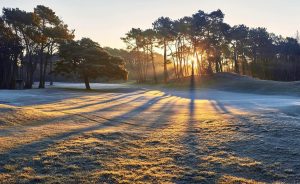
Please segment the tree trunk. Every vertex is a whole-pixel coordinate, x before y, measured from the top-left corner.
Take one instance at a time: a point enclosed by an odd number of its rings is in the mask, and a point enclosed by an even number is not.
[[[33,59],[31,54],[27,49],[28,55],[28,60],[25,66],[26,66],[26,74],[25,87],[24,85],[25,89],[32,89],[33,81],[33,76],[34,70],[33,61],[32,61]]]
[[[45,86],[43,80],[44,77],[43,76],[44,68],[42,68],[46,66],[44,66],[43,55],[43,49],[44,51],[43,46],[43,44],[42,44],[40,52],[40,75],[39,84],[39,88],[45,88]]]
[[[43,78],[42,79],[43,85],[45,88],[46,76],[47,70],[49,58],[49,57],[47,54],[46,59],[44,64],[43,73]]]
[[[87,90],[91,90],[91,89],[88,76],[84,76],[84,80],[85,84]]]
[[[240,73],[239,70],[238,57],[236,51],[234,53],[234,63],[235,69],[235,73],[239,74]]]
[[[168,82],[168,78],[167,63],[167,46],[165,41],[164,43],[164,83],[167,83]]]
[[[215,60],[216,68],[216,73],[222,72],[222,66],[221,59],[218,55]]]
[[[158,83],[156,71],[154,60],[153,50],[151,50],[151,57],[153,70],[153,74],[154,80],[156,84]]]
[[[10,89],[16,89],[16,84],[17,70],[18,69],[17,62],[17,56],[15,56],[15,60],[12,65],[13,65],[12,67],[11,80],[10,78],[11,82]]]
[[[245,58],[246,57],[243,57],[242,66],[242,74],[245,75],[246,75],[246,66],[247,62]]]
[[[53,70],[52,72],[53,68],[53,60],[51,60],[50,63],[50,77],[49,75],[50,79],[50,86],[53,86],[53,72],[52,74]]]
[[[196,51],[196,47],[194,50],[194,54],[196,57],[198,70],[198,74],[200,77],[201,73],[200,66],[201,64],[199,58],[198,52]],[[194,67],[194,66],[193,65],[193,67]]]

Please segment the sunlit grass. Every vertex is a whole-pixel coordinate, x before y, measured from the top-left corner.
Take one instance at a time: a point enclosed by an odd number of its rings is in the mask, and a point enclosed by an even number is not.
[[[263,182],[260,182],[253,180],[242,178],[237,177],[228,175],[224,175],[226,176],[221,177],[218,182],[220,184],[237,184],[241,183],[246,184],[263,184]]]
[[[141,91],[131,95],[121,94],[92,94],[75,97],[56,102],[22,107],[4,106],[8,110],[0,111],[3,115],[1,121],[7,122],[16,120],[17,124],[6,123],[0,130],[14,130],[13,134],[4,134],[0,136],[0,151],[4,153],[16,150],[20,147],[32,144],[35,151],[30,154],[12,158],[4,161],[4,171],[0,171],[0,179],[4,179],[12,183],[18,180],[25,182],[40,182],[49,183],[53,182],[102,183],[174,183],[178,182],[189,183],[255,183],[261,181],[263,177],[279,179],[293,174],[293,170],[276,170],[280,165],[273,166],[262,161],[235,152],[237,144],[241,144],[248,141],[255,142],[257,137],[241,131],[247,120],[241,121],[238,117],[248,117],[252,115],[229,106],[223,106],[212,100],[202,100],[190,97],[173,96],[164,92],[152,90],[154,91]],[[17,113],[17,116],[10,116]],[[13,119],[4,119],[8,117]]]

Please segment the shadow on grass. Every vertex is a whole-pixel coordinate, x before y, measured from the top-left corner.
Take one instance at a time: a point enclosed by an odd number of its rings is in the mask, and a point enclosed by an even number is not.
[[[91,131],[96,130],[102,129],[108,126],[113,126],[115,127],[126,124],[126,126],[130,126],[124,121],[127,121],[134,117],[139,115],[164,98],[168,98],[170,96],[166,95],[162,95],[164,96],[155,97],[147,101],[140,106],[130,111],[116,117],[110,119],[103,122],[99,122],[95,120],[91,119],[87,120],[95,121],[99,123],[99,125],[87,127],[88,128],[83,128],[68,132],[62,133],[61,134],[49,137],[43,139],[29,144],[23,145],[13,149],[12,150],[1,154],[1,163],[6,162],[11,159],[23,157],[32,156],[43,150],[44,150],[51,145],[57,142],[68,138],[76,135]]]
[[[86,104],[79,106],[72,107],[70,108],[64,108],[59,110],[70,110],[83,108],[91,106],[96,105],[104,104],[116,101],[123,100],[127,98],[129,98],[136,95],[141,95],[147,92],[148,91],[142,91],[140,92],[127,94],[125,95],[119,95],[118,97],[106,100],[99,102]]]
[[[180,144],[185,148],[185,153],[180,160],[176,160],[176,165],[187,169],[184,174],[173,180],[176,183],[198,183],[197,177],[203,175],[199,175],[199,171],[213,171],[215,175],[211,177],[202,182],[213,183],[221,176],[227,174],[248,178],[259,179],[262,181],[276,181],[276,177],[270,175],[259,168],[249,168],[235,164],[229,165],[223,165],[219,163],[213,163],[207,167],[201,167],[201,156],[209,156],[217,151],[225,151],[228,153],[236,155],[239,158],[245,158],[246,156],[255,160],[260,160],[259,157],[253,157],[254,153],[247,153],[247,151],[257,151],[256,138],[249,140],[228,141],[218,146],[210,146],[209,148],[203,140],[208,135],[202,135],[203,130],[196,126],[203,122],[197,120],[197,114],[207,109],[201,109],[197,108],[196,97],[196,91],[192,84],[189,93],[189,104],[182,110],[188,110],[188,117],[186,121],[186,127]],[[17,148],[0,155],[1,159],[0,163],[6,163],[17,158],[22,159],[27,159],[43,151],[52,145],[60,141],[94,130],[100,130],[106,127],[111,126],[116,127],[125,125],[129,130],[136,126],[140,126],[145,125],[146,130],[157,131],[162,131],[170,126],[169,115],[173,113],[174,105],[181,97],[164,94],[165,95],[152,98],[143,102],[140,106],[108,120],[104,120],[98,121],[94,119],[87,119],[99,123],[98,125],[67,132],[40,140]],[[144,100],[143,96],[139,97],[134,97],[134,94],[128,94],[119,96],[106,102],[120,101],[130,97],[135,98],[108,107],[100,109],[96,109],[90,113],[109,110],[113,108],[126,108],[126,104],[140,100]],[[211,104],[217,113],[230,114],[230,109],[220,102],[216,101]],[[150,114],[144,115],[148,110],[163,99],[168,99],[162,105]],[[144,122],[140,121],[141,125],[127,122],[137,117],[146,121]],[[93,103],[81,106],[73,107],[76,109],[85,108],[92,105],[102,104],[103,102]],[[243,124],[233,123],[228,127],[223,127],[230,129],[238,127]],[[251,120],[244,119],[240,116],[234,116],[239,120],[246,120],[245,124],[250,123]],[[205,155],[198,149],[207,147]],[[248,133],[249,132],[236,129],[235,132]],[[284,155],[278,155],[278,159],[284,159]],[[213,137],[216,132],[215,129],[210,136]],[[151,119],[151,123],[147,123],[153,115],[155,118]],[[86,118],[84,115],[89,113],[83,113],[81,117]],[[275,159],[268,158],[268,162]],[[267,154],[269,150],[264,149]],[[142,96],[145,93],[139,92]],[[247,126],[250,129],[256,128]],[[290,163],[291,159],[286,158]],[[291,157],[296,160],[296,156]],[[220,131],[226,131],[221,128]],[[69,117],[75,116],[70,114]],[[31,163],[33,167],[35,163]],[[285,180],[280,178],[277,180]],[[174,131],[174,134],[179,133]],[[251,132],[255,135],[256,132]]]

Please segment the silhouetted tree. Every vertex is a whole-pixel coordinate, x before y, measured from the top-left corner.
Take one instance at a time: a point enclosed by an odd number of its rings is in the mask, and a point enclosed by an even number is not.
[[[153,23],[154,30],[157,32],[157,38],[159,41],[159,45],[162,46],[164,55],[164,82],[167,83],[169,78],[167,64],[168,64],[167,53],[168,44],[172,41],[173,36],[174,32],[173,29],[173,25],[171,19],[167,17],[161,17]]]
[[[243,60],[243,74],[245,74],[245,67],[247,60],[245,54],[246,54],[248,39],[249,39],[248,34],[249,36],[249,28],[244,25],[238,25],[240,26],[235,26],[230,29],[229,41],[231,49],[232,49],[233,53],[234,69],[235,73],[240,73],[239,57],[240,58]]]
[[[16,78],[18,77],[18,67],[19,63],[22,53],[23,48],[21,42],[21,40],[14,34],[10,28],[6,26],[4,21],[0,18],[0,89],[14,89],[15,87]]]
[[[299,34],[297,34],[295,39],[289,38],[284,38],[270,33],[264,28],[249,28],[244,25],[240,25],[231,27],[224,22],[224,15],[222,11],[218,10],[208,13],[201,10],[189,17],[184,17],[174,21],[167,17],[161,17],[152,24],[156,33],[156,41],[164,54],[164,81],[167,82],[169,77],[167,65],[171,61],[175,67],[173,71],[175,78],[179,79],[196,72],[193,69],[197,70],[197,75],[211,74],[215,72],[222,72],[224,71],[247,75],[263,79],[280,80],[290,81],[291,80],[300,80],[300,67],[298,63],[300,63],[299,42]],[[141,36],[141,43],[145,44],[146,37]],[[197,66],[192,68],[192,72],[190,72],[191,66]]]
[[[158,83],[158,81],[157,77],[155,64],[154,57],[154,46],[156,42],[156,35],[157,35],[155,31],[151,29],[148,29],[142,32],[142,33],[144,41],[144,47],[146,51],[147,58],[149,58],[149,54],[150,56],[152,65],[153,77],[155,83]]]
[[[149,54],[146,52],[149,52],[149,40],[147,40],[146,36],[143,30],[133,28],[127,33],[125,38],[121,39],[126,43],[127,47],[131,52],[132,55],[135,55],[136,59],[135,60],[137,76],[138,76],[138,82],[145,82],[147,77],[148,66],[149,60]]]
[[[18,9],[4,8],[2,17],[4,25],[9,28],[16,38],[19,38],[20,42],[24,49],[23,56],[19,62],[19,66],[25,74],[25,88],[32,88],[33,82],[33,78],[37,67],[39,67],[39,87],[44,89],[45,85],[45,80],[47,72],[47,66],[50,61],[50,74],[52,69],[52,56],[58,51],[57,49],[59,44],[66,41],[74,39],[73,31],[68,31],[68,26],[63,23],[58,16],[56,16],[55,12],[49,8],[41,5],[38,5],[34,10],[34,12],[29,12],[23,11]]]
[[[39,34],[37,30],[37,25],[39,24],[40,20],[35,14],[31,12],[27,12],[20,10],[17,7],[16,9],[4,8],[3,11],[3,19],[7,25],[8,25],[15,35],[15,36],[20,38],[22,42],[22,45],[24,45],[25,51],[24,57],[22,60],[25,67],[25,87],[28,88],[32,88],[33,80],[33,75],[35,71],[37,64],[36,60],[34,60],[34,55],[37,48],[37,43],[39,38],[40,40]]]
[[[90,79],[94,79],[100,77],[107,77],[115,79],[122,79],[127,80],[128,73],[124,67],[124,62],[122,58],[118,57],[112,56],[99,46],[99,44],[87,38],[84,38],[79,41],[73,41],[61,44],[59,52],[61,59],[57,64],[55,70],[56,73],[68,74],[73,73],[77,74],[85,83],[86,89],[90,90]]]
[[[49,61],[53,55],[59,43],[64,41],[71,40],[75,37],[74,36],[73,33],[68,30],[68,26],[64,24],[63,23],[53,10],[49,8],[42,5],[38,5],[34,10],[34,13],[39,17],[40,21],[39,20],[38,28],[40,39],[38,39],[39,49],[39,53],[38,53],[40,60],[39,64],[40,74],[39,88],[45,88],[45,81],[47,68]]]

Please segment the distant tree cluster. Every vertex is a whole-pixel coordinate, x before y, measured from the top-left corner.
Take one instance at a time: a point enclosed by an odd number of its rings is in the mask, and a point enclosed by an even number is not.
[[[127,72],[123,66],[123,60],[119,58],[111,56],[106,52],[96,43],[89,39],[83,39],[80,41],[74,41],[74,30],[69,30],[68,26],[59,18],[53,10],[42,5],[38,5],[33,12],[29,12],[23,11],[17,8],[3,8],[3,13],[0,17],[0,89],[16,89],[16,81],[22,81],[21,86],[25,82],[24,87],[28,89],[33,88],[34,79],[34,75],[38,70],[39,82],[39,88],[45,88],[46,75],[50,78],[52,84],[52,73],[65,73],[66,69],[69,73],[71,72],[84,79],[88,88],[90,88],[88,84],[89,78],[94,78],[104,76],[108,77],[127,79]],[[53,66],[54,58],[58,58],[58,66]]]
[[[160,53],[154,52],[152,53],[151,58],[151,62],[147,62],[142,66],[139,59],[147,58],[147,57],[146,53],[145,55],[140,52],[138,52],[115,48],[105,47],[104,49],[109,53],[114,56],[116,56],[120,57],[124,59],[125,67],[129,74],[128,77],[129,80],[136,80],[139,82],[143,82],[142,78],[145,81],[150,78],[155,82],[156,82],[160,81],[162,77],[163,61],[163,57]],[[140,68],[143,66],[143,75],[141,75]],[[148,59],[150,59],[149,54],[148,55]]]
[[[163,54],[164,58],[164,82],[168,82],[171,77],[180,79],[193,74],[198,75],[207,75],[219,72],[234,72],[240,74],[247,75],[262,79],[286,81],[300,80],[300,47],[298,38],[284,38],[268,32],[265,28],[250,28],[244,25],[231,26],[224,22],[224,13],[220,10],[209,13],[199,11],[191,16],[182,18],[178,20],[172,20],[167,17],[162,17],[155,21],[152,29],[142,30],[138,28],[131,29],[122,40],[127,44],[129,51],[135,59],[135,65],[137,69],[138,77],[138,82],[143,82],[147,80],[147,65],[153,64],[153,80],[157,82],[153,55],[154,51]],[[171,65],[172,69],[168,69]]]
[[[56,15],[54,11],[47,7],[40,5],[35,8],[33,12],[29,12],[23,11],[17,8],[3,8],[3,14],[0,18],[1,51],[0,60],[1,70],[2,70],[0,78],[0,88],[14,89],[16,84],[16,79],[20,79],[23,78],[25,82],[25,88],[32,89],[34,72],[38,69],[39,71],[39,88],[45,88],[45,78],[47,74],[47,68],[50,63],[52,68],[52,58],[57,51],[59,44],[68,40],[72,40],[74,37],[73,31],[69,30],[67,25]]]

